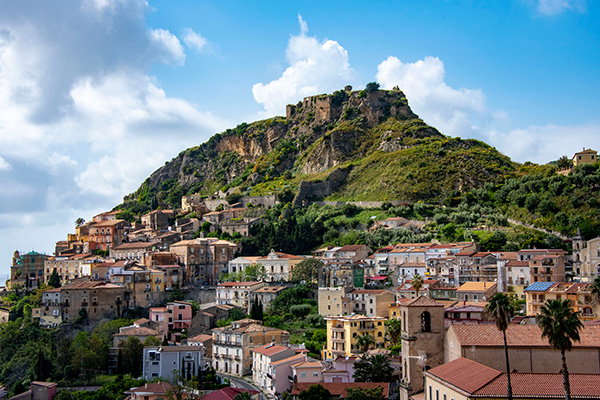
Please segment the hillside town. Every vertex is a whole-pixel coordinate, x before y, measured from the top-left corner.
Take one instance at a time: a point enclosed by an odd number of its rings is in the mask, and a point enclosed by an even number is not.
[[[562,249],[525,248],[514,251],[483,251],[476,241],[411,243],[396,243],[374,248],[364,245],[325,246],[307,254],[288,254],[273,249],[266,254],[242,255],[240,245],[234,238],[248,236],[266,209],[277,206],[276,196],[242,197],[232,204],[222,198],[204,199],[197,195],[183,196],[180,210],[152,210],[133,223],[121,218],[122,210],[100,213],[87,222],[80,218],[73,234],[56,243],[55,255],[14,251],[9,280],[0,295],[38,290],[41,295],[39,306],[30,308],[30,320],[49,331],[69,326],[88,330],[107,321],[128,318],[133,322],[115,331],[106,361],[108,375],[123,375],[123,351],[133,342],[143,345],[130,376],[143,378],[147,383],[124,393],[132,399],[149,400],[174,394],[174,385],[212,374],[225,388],[200,391],[185,386],[183,398],[224,399],[247,391],[249,398],[274,399],[303,399],[317,384],[334,398],[345,398],[436,399],[507,398],[507,385],[516,399],[561,398],[564,394],[564,349],[567,353],[571,399],[593,398],[600,395],[600,237],[585,241],[579,232],[571,238],[572,254]],[[569,306],[578,328],[566,348],[553,343],[541,322],[556,304]],[[57,394],[57,383],[32,379],[29,390],[15,395],[10,400],[51,399]],[[422,222],[396,217],[374,222],[370,229],[421,229]],[[320,334],[299,336],[294,330],[293,320],[323,327]],[[0,324],[11,320],[10,305],[0,303]],[[13,389],[0,384],[0,400],[6,400]],[[227,232],[232,240],[223,240],[210,233]]]

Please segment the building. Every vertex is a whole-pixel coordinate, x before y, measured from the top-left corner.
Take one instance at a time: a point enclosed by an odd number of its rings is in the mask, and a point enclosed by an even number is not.
[[[161,336],[159,332],[153,329],[146,327],[139,326],[135,324],[133,325],[119,328],[119,332],[113,335],[113,348],[118,348],[122,342],[126,342],[129,337],[136,337],[142,344],[149,337],[154,337],[160,340]]]
[[[233,274],[237,274],[246,270],[246,268],[257,264],[259,259],[263,257],[257,256],[243,256],[237,257],[229,261],[228,266],[228,273],[231,277]]]
[[[403,302],[400,306],[400,317],[402,321],[401,337],[402,353],[402,375],[400,381],[400,399],[406,400],[413,394],[423,390],[423,384],[425,364],[429,367],[434,367],[440,365],[444,362],[444,337],[445,333],[444,322],[444,305],[427,297],[421,296],[415,299]]]
[[[532,282],[561,282],[565,280],[565,256],[561,254],[545,254],[543,255],[536,255],[529,260],[530,273]]]
[[[481,282],[467,282],[463,284],[456,290],[457,298],[458,302],[487,302],[487,300],[497,292],[497,284],[494,282],[488,282],[485,281]]]
[[[340,382],[329,383],[323,382],[319,384],[328,390],[332,396],[332,399],[342,399],[348,395],[347,390],[349,388],[360,388],[364,390],[371,389],[382,388],[383,399],[390,399],[390,383],[357,382],[351,383],[338,383]],[[292,399],[297,400],[299,399],[299,394],[303,391],[308,390],[310,386],[314,385],[316,383],[295,383],[290,394]]]
[[[9,321],[9,317],[10,313],[8,309],[0,307],[0,323],[4,323]]]
[[[356,343],[356,337],[360,335],[369,335],[373,337],[376,348],[381,348],[385,346],[385,328],[384,323],[387,318],[374,316],[370,317],[364,315],[356,314],[347,316],[337,316],[325,317],[327,325],[327,341],[323,353],[323,360],[330,360],[342,356],[349,356],[363,353]]]
[[[110,220],[106,220],[89,225],[89,250],[97,250],[95,249],[106,251],[113,247],[118,246],[124,242],[127,236],[127,232],[131,226],[130,223],[124,220],[114,219]]]
[[[343,308],[344,315],[355,313],[373,317],[371,316],[387,317],[389,304],[395,302],[395,294],[387,290],[361,289],[355,289],[347,293],[344,299]]]
[[[8,400],[52,400],[56,396],[57,390],[57,384],[52,382],[43,382],[35,381],[30,383],[30,389],[27,391],[18,395],[12,397]]]
[[[153,383],[147,383],[143,386],[130,389],[124,393],[128,395],[130,400],[157,400],[167,398],[172,391],[172,387],[170,383],[166,382],[157,382]]]
[[[134,261],[146,265],[151,264],[147,261],[151,253],[160,249],[160,242],[129,242],[110,248],[109,258],[116,260],[123,260]]]
[[[169,226],[169,220],[173,218],[175,214],[173,210],[155,210],[146,214],[141,217],[141,222],[144,227],[149,228],[153,230],[166,230]]]
[[[82,254],[60,255],[53,257],[49,257],[44,263],[44,281],[47,282],[54,271],[58,274],[61,284],[65,284],[71,281],[82,277],[91,276],[92,265],[101,262],[102,258],[88,253],[80,253]]]
[[[265,268],[266,277],[265,280],[270,282],[279,281],[286,281],[290,280],[291,276],[290,274],[295,265],[299,264],[302,260],[306,259],[304,257],[292,255],[271,250],[268,255],[258,258],[256,262]]]
[[[42,298],[40,306],[39,324],[41,327],[52,328],[61,324],[62,320],[62,309],[61,288],[45,290],[42,294]]]
[[[149,311],[149,319],[158,325],[158,333],[172,342],[180,342],[182,330],[189,330],[192,322],[192,304],[188,302],[178,301],[167,303],[166,307],[152,307]]]
[[[346,288],[343,286],[339,286],[335,287],[318,287],[318,313],[324,317],[344,314],[343,307],[343,300],[346,296]]]
[[[339,356],[334,359],[330,366],[322,370],[323,381],[329,383],[335,382],[336,383],[354,383],[354,364],[360,359],[355,356],[350,356],[342,357],[344,356]]]
[[[446,334],[444,356],[445,363],[463,357],[502,371],[506,371],[503,335],[494,324],[482,324],[480,325],[451,325]],[[546,338],[542,338],[540,328],[533,324],[522,325],[518,324],[509,324],[506,335],[511,370],[518,372],[537,373],[555,373],[560,369],[561,361],[561,353],[550,346]],[[580,332],[581,342],[573,342],[572,350],[567,354],[569,373],[589,373],[596,374],[600,373],[600,325],[586,325]]]
[[[476,399],[507,399],[507,375],[503,372],[464,358],[460,358],[427,371],[426,376],[426,393],[427,399],[465,400]],[[565,397],[563,382],[563,377],[561,373],[548,373],[540,374],[534,373],[512,372],[510,377],[513,398],[526,400],[543,399],[561,399]],[[600,375],[594,374],[581,374],[569,372],[572,399],[589,399],[598,397],[600,384]]]
[[[580,230],[578,228],[577,233],[572,242],[573,246],[573,271],[576,276],[579,276],[582,281],[587,282],[592,282],[596,276],[600,273],[600,237],[595,238],[587,241],[583,240]]]
[[[288,371],[284,371],[284,366],[288,367],[292,364],[307,360],[305,354],[297,354],[298,349],[296,347],[279,345],[271,343],[252,349],[252,378],[255,385],[273,395],[278,395],[288,390],[291,386],[288,377],[291,376],[291,367]],[[278,363],[284,359],[285,363]]]
[[[36,287],[40,284],[44,283],[44,263],[50,256],[32,251],[22,254],[18,251],[14,251],[11,269],[10,286],[12,289],[16,285],[20,285],[27,288]]]
[[[568,299],[573,309],[581,313],[580,318],[585,321],[596,320],[600,315],[600,305],[595,300],[591,292],[592,283],[554,282],[535,282],[525,289],[527,311],[527,315],[532,316],[538,315],[542,306],[548,300],[559,299]]]
[[[251,305],[250,301],[251,299],[251,293],[265,286],[265,283],[253,281],[254,282],[227,282],[219,284],[216,289],[216,301],[218,305],[233,305],[241,308],[245,310],[249,310]]]
[[[282,291],[287,288],[284,286],[264,286],[251,292],[252,301],[258,303],[262,305],[263,310],[267,310],[273,301]],[[250,311],[251,305],[249,306],[248,312]]]
[[[210,359],[212,358],[212,335],[201,334],[187,339],[187,345],[194,346],[203,346],[205,350],[205,356]]]
[[[205,370],[208,366],[202,346],[162,346],[160,347],[145,347],[143,355],[143,379],[152,380],[158,377],[165,380],[175,380],[174,371],[180,373],[185,379],[189,380],[198,374],[199,369]]]
[[[213,329],[213,366],[216,371],[237,376],[242,376],[250,373],[252,369],[252,357],[251,350],[266,344],[271,343],[282,345],[288,345],[290,342],[290,336],[289,332],[274,328],[263,326],[261,321],[257,321],[249,319],[242,319],[244,320],[235,321],[229,326]]]
[[[585,146],[582,151],[575,153],[572,159],[573,166],[577,166],[587,164],[595,164],[598,160],[597,155],[597,151],[590,149],[585,149]]]
[[[62,304],[62,321],[74,321],[80,314],[80,310],[84,310],[91,321],[96,321],[103,318],[113,319],[121,316],[125,294],[124,288],[120,286],[103,282],[76,282],[60,288],[60,293]]]
[[[235,258],[238,248],[235,243],[214,238],[199,238],[197,239],[180,241],[170,246],[170,251],[178,256],[181,263],[185,265],[185,283],[208,284],[212,284],[216,282],[221,274],[227,273],[228,269],[228,263]]]

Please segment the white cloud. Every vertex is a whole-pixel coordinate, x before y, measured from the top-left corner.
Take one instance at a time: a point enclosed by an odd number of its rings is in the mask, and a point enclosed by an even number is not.
[[[481,90],[465,89],[454,89],[445,83],[445,71],[443,62],[438,57],[426,57],[413,63],[403,63],[398,58],[391,56],[378,66],[376,78],[383,88],[388,89],[398,86],[406,95],[412,108],[423,120],[439,129],[443,133],[454,136],[471,137],[480,135],[482,127],[492,116],[486,111],[486,98]]]
[[[573,10],[581,13],[585,12],[587,4],[586,0],[539,0],[538,6],[538,10],[541,14],[548,15],[555,15],[567,10]]]
[[[487,140],[489,144],[493,145],[516,161],[521,162],[529,161],[542,164],[555,160],[564,155],[572,157],[575,152],[580,151],[583,147],[597,149],[599,145],[598,134],[600,130],[600,124],[593,124],[558,126],[560,125],[530,126],[525,128],[512,130],[508,132],[490,131]]]
[[[320,93],[329,92],[342,88],[354,78],[355,72],[350,66],[348,53],[338,42],[330,40],[321,42],[317,38],[307,36],[308,28],[306,23],[299,14],[298,18],[301,29],[300,35],[291,37],[286,52],[286,61],[290,64],[280,77],[268,83],[258,83],[253,86],[252,90],[255,100],[263,105],[265,109],[263,116],[282,115],[287,104],[296,102],[303,97]]]
[[[185,28],[184,31],[183,41],[189,48],[193,48],[197,51],[202,52],[207,50],[209,46],[209,41],[198,33],[194,32],[191,28]]]
[[[11,166],[4,158],[0,157],[0,171],[7,171],[11,169],[12,168]]]
[[[150,8],[145,0],[93,0],[85,3],[57,0],[52,2],[38,2],[34,8],[29,2],[0,2],[0,144],[0,226],[5,220],[8,225],[0,227],[0,242],[7,244],[7,236],[11,234],[11,245],[0,248],[0,259],[8,259],[14,243],[21,241],[19,249],[52,249],[54,242],[63,239],[68,230],[64,226],[72,226],[73,216],[90,217],[119,203],[124,195],[136,189],[150,173],[187,146],[199,144],[226,125],[222,120],[182,99],[170,97],[148,73],[155,62],[184,63],[185,54],[180,40],[164,29],[147,29],[145,17]],[[35,231],[26,225],[32,217],[35,221]]]
[[[148,33],[150,40],[156,48],[156,51],[161,61],[167,64],[173,63],[183,65],[185,58],[185,52],[178,38],[167,30],[159,28],[157,29],[149,29]]]

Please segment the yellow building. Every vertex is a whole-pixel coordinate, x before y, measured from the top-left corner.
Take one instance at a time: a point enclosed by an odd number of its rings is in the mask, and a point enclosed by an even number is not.
[[[595,164],[598,160],[597,155],[597,151],[591,149],[587,149],[586,150],[584,146],[583,151],[575,153],[572,160],[574,166],[586,164]]]
[[[375,347],[380,348],[385,347],[385,328],[384,323],[387,318],[381,317],[369,317],[358,314],[347,316],[338,316],[326,317],[327,327],[327,339],[326,346],[323,351],[323,359],[334,359],[338,356],[349,356],[355,354],[361,354],[361,350],[356,343],[357,336],[369,335],[373,337],[375,343]]]
[[[555,282],[534,282],[525,290],[526,298],[527,315],[532,316],[538,315],[542,306],[548,299],[568,299],[574,310],[580,312],[580,318],[584,321],[593,320],[597,319],[600,314],[600,304],[595,301],[591,293],[591,283]]]

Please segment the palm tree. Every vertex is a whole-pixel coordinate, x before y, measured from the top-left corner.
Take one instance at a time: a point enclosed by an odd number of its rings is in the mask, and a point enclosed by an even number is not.
[[[579,312],[576,312],[571,308],[569,299],[549,299],[541,308],[541,312],[538,318],[538,323],[542,331],[542,336],[548,339],[550,345],[561,352],[563,380],[566,400],[571,400],[569,379],[567,367],[565,352],[571,350],[573,341],[580,341],[580,336],[579,331],[584,327],[579,317]]]
[[[372,335],[367,334],[365,335],[358,335],[356,338],[356,342],[357,346],[361,349],[363,353],[367,351],[371,345],[375,344],[375,341]]]
[[[507,376],[507,400],[513,400],[512,391],[509,360],[506,335],[507,328],[514,314],[514,308],[511,302],[509,295],[504,293],[496,293],[490,298],[486,309],[490,314],[494,316],[497,328],[501,331],[503,335],[505,356]]]
[[[419,275],[418,274],[414,276],[411,282],[411,284],[413,288],[416,292],[416,297],[419,297],[419,292],[422,287],[424,286],[423,278]]]

